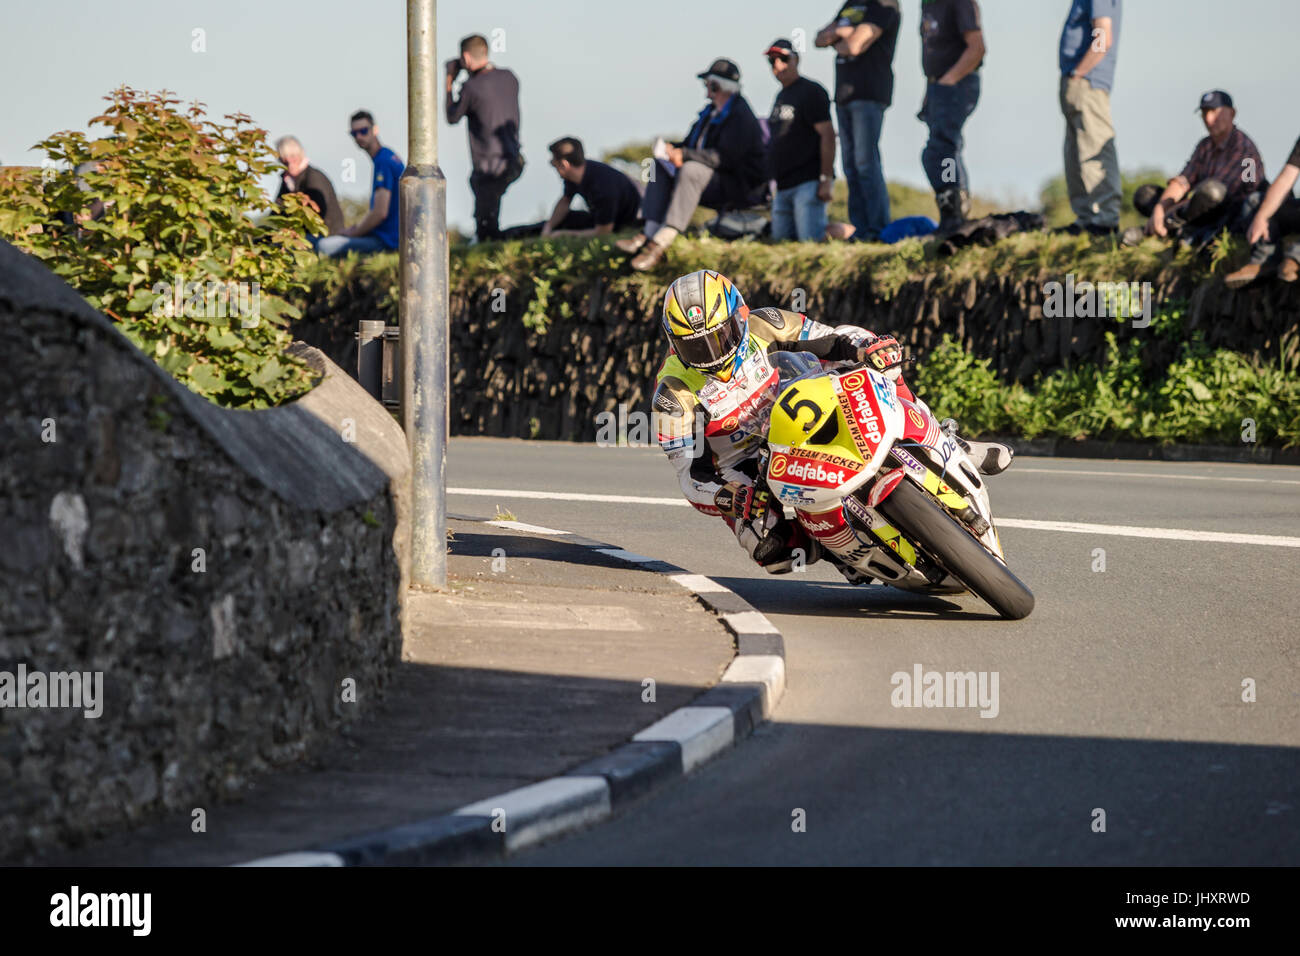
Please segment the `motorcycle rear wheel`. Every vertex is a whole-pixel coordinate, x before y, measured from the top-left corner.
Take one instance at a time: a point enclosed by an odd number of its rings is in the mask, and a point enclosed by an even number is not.
[[[1035,601],[1032,592],[1003,564],[991,555],[970,533],[924,490],[909,480],[904,480],[876,507],[910,542],[919,546],[947,571],[1007,619],[1021,619],[1031,614]]]

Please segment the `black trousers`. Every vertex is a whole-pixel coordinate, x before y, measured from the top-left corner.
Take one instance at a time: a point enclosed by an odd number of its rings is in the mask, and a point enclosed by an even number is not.
[[[474,211],[476,235],[480,242],[500,238],[499,217],[501,200],[507,188],[521,176],[523,169],[523,163],[519,158],[511,160],[505,171],[498,175],[485,174],[475,169],[470,176],[470,185],[475,198],[475,207]]]
[[[1209,179],[1197,184],[1169,213],[1170,234],[1198,242],[1208,240],[1225,228],[1236,233],[1244,233],[1264,194],[1257,190],[1241,198],[1229,199],[1227,187],[1219,180]],[[1146,184],[1135,190],[1133,201],[1135,209],[1144,216],[1150,217],[1165,187],[1155,184]]]
[[[594,228],[596,224],[591,213],[586,210],[570,210],[563,218],[556,228],[566,230],[580,230]],[[505,239],[511,239],[540,236],[545,225],[544,221],[510,227],[500,232],[500,238]]]
[[[1282,240],[1289,234],[1300,233],[1300,200],[1293,195],[1287,198],[1269,221],[1269,238],[1256,243],[1252,248],[1251,262],[1262,266],[1272,260],[1284,257],[1292,258],[1300,262],[1300,241],[1293,240],[1282,247]]]

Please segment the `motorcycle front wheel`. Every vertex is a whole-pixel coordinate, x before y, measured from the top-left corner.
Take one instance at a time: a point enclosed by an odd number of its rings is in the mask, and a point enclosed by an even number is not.
[[[923,489],[910,480],[904,480],[876,507],[909,541],[918,546],[947,571],[1007,619],[1021,619],[1031,614],[1035,601],[1032,592],[1003,564],[991,555],[969,532]]]

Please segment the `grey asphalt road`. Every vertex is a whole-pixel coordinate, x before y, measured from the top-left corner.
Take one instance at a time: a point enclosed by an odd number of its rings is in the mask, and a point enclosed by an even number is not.
[[[447,474],[450,487],[511,493],[449,495],[452,510],[489,515],[500,505],[524,521],[576,531],[718,578],[768,615],[786,635],[787,691],[772,721],[736,749],[600,827],[522,853],[515,864],[1073,864],[1191,865],[1300,864],[1300,548],[1007,527],[1000,532],[1012,567],[1037,595],[1037,608],[1024,622],[1003,622],[974,597],[928,598],[882,588],[854,588],[825,566],[771,578],[751,564],[720,522],[668,503],[583,501],[523,497],[520,491],[678,500],[673,472],[658,450],[465,438],[452,443]],[[1300,538],[1300,468],[1025,458],[990,483],[995,514],[1002,518]],[[998,707],[899,707],[893,674],[914,672],[996,672]]]

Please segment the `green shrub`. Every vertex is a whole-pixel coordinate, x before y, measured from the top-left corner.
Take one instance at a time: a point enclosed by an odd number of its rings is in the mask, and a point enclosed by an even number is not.
[[[189,388],[225,406],[264,407],[290,399],[310,387],[310,371],[302,362],[283,353],[292,340],[286,324],[300,313],[282,297],[306,288],[298,276],[316,258],[303,234],[326,232],[318,214],[292,194],[281,209],[263,195],[258,179],[276,167],[263,131],[242,114],[228,115],[224,124],[206,118],[201,103],[182,109],[166,91],[154,95],[122,86],[106,98],[110,106],[90,123],[107,128],[107,135],[91,140],[82,132],[62,131],[36,145],[46,153],[46,168],[0,178],[0,234],[39,259],[117,323],[126,336]],[[95,164],[78,176],[81,164]]]
[[[1179,359],[1155,378],[1141,364],[1142,341],[1135,339],[1121,346],[1113,333],[1107,332],[1107,358],[1102,365],[1086,364],[1036,377],[1030,387],[1000,382],[987,359],[975,359],[948,335],[912,376],[915,390],[938,416],[956,418],[967,437],[1014,434],[1027,438],[1053,436],[1071,439],[1142,439],[1163,442],[1240,443],[1247,418],[1255,423],[1255,441],[1293,446],[1300,444],[1300,376],[1282,360],[1270,366],[1228,349],[1210,350],[1198,336],[1183,345]]]

